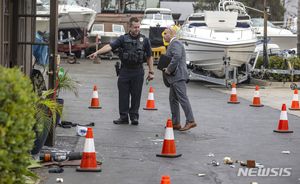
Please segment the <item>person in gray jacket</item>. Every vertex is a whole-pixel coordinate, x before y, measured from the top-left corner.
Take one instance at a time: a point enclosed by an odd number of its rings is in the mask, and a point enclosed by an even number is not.
[[[189,79],[189,76],[186,64],[186,59],[185,50],[183,44],[176,38],[177,34],[174,28],[166,28],[164,32],[164,36],[165,42],[170,42],[166,52],[166,55],[172,58],[169,65],[163,69],[163,76],[165,81],[170,84],[169,100],[172,116],[173,129],[181,131],[185,131],[197,126],[196,122],[195,122],[191,106],[187,95],[186,88],[186,83]],[[185,126],[181,129],[180,118],[180,113],[179,102],[182,107],[186,117],[186,122]]]

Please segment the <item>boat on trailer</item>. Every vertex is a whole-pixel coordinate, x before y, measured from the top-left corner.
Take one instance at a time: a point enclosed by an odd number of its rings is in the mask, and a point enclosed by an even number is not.
[[[218,8],[218,11],[206,11],[203,13],[195,13],[188,16],[183,25],[179,40],[183,43],[185,48],[188,67],[190,71],[191,76],[203,80],[219,84],[227,85],[230,79],[234,79],[233,83],[241,82],[248,79],[246,75],[241,76],[241,71],[242,65],[246,64],[250,59],[256,46],[257,40],[256,34],[250,24],[251,20],[250,16],[246,13],[244,5],[242,3],[232,0],[220,0]]]

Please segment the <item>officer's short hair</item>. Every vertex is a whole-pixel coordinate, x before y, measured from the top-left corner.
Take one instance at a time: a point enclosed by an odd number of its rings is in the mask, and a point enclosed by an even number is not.
[[[131,26],[133,22],[139,22],[139,19],[136,17],[131,17],[129,21],[129,25]]]

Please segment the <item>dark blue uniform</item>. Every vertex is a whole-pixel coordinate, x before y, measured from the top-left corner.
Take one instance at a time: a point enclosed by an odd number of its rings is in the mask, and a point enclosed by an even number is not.
[[[135,119],[139,119],[139,111],[141,95],[144,78],[144,73],[143,62],[147,62],[147,57],[152,56],[152,49],[148,38],[143,35],[139,34],[135,37],[134,37],[128,33],[121,36],[114,42],[109,44],[113,50],[118,48],[123,50],[120,54],[121,63],[122,62],[118,80],[119,100],[119,113],[122,120],[128,121],[128,113],[131,120]],[[130,96],[131,98],[131,105],[129,108]]]

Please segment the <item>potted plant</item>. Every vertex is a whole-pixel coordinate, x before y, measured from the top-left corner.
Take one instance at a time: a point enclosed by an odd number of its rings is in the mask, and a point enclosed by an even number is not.
[[[34,106],[34,108],[36,112],[35,116],[36,122],[34,128],[36,132],[37,138],[35,141],[35,146],[32,150],[31,153],[34,155],[38,153],[44,144],[46,140],[48,135],[51,131],[51,127],[54,126],[54,122],[56,122],[57,114],[61,115],[62,113],[62,106],[55,101],[52,101],[52,99],[46,97],[54,93],[54,90],[50,90],[45,92],[39,97]]]
[[[39,76],[34,76],[33,82],[35,87],[34,91],[38,97],[35,102],[33,107],[35,111],[35,116],[36,123],[33,128],[36,134],[36,139],[34,143],[34,148],[30,152],[34,155],[38,153],[44,144],[53,125],[56,122],[57,114],[60,115],[62,114],[62,106],[55,101],[51,100],[55,90],[43,91],[44,87],[42,83],[41,85],[42,78]]]
[[[60,79],[58,83],[57,90],[57,99],[58,97],[60,92],[63,91],[69,91],[73,92],[76,97],[78,97],[78,87],[82,85],[81,84],[76,78],[68,76],[67,74],[69,70],[69,68],[63,75]]]
[[[59,96],[60,92],[65,91],[69,91],[73,92],[76,97],[78,97],[78,89],[80,85],[81,87],[81,83],[75,78],[67,75],[69,70],[69,68],[58,81],[56,95],[56,102],[62,105],[63,108],[64,100],[65,99],[59,98]],[[59,114],[57,114],[56,125],[56,127],[61,118]]]

